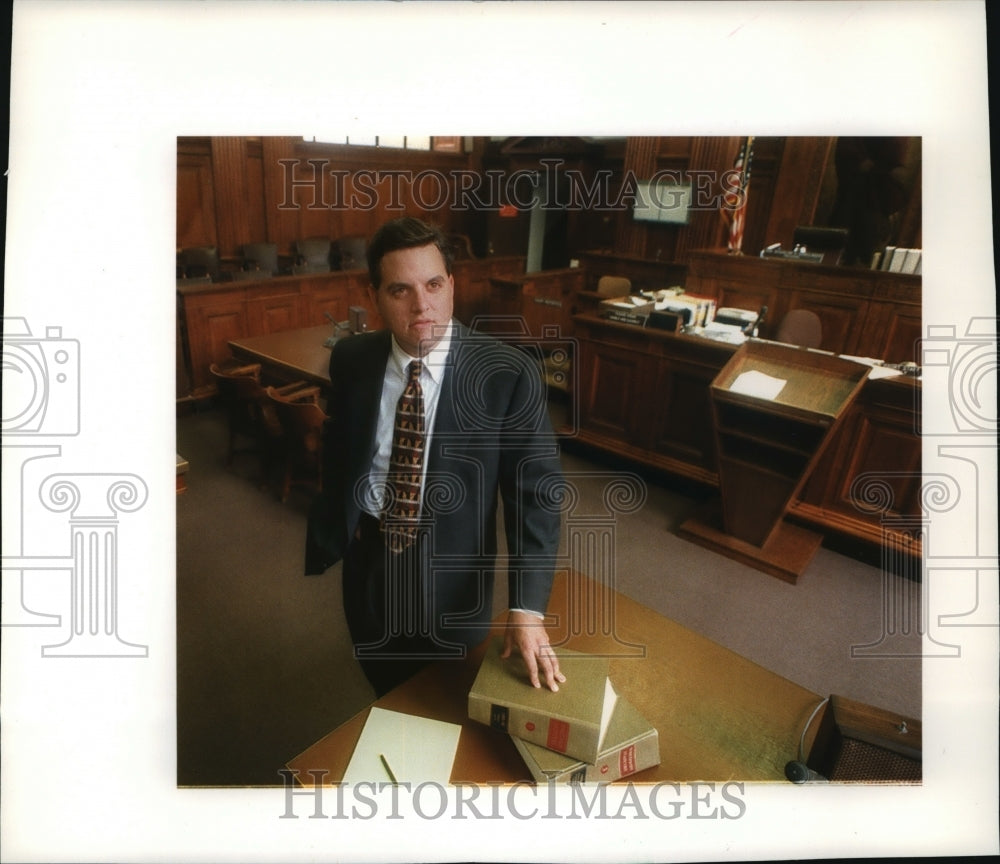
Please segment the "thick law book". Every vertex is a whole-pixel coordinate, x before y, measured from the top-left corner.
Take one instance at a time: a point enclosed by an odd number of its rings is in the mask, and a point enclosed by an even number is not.
[[[555,649],[563,672],[567,679],[556,693],[545,687],[535,688],[530,684],[524,662],[516,653],[506,660],[501,659],[502,639],[492,641],[468,696],[468,714],[471,719],[572,758],[592,762],[597,759],[617,696],[608,679],[609,658],[583,654],[566,649]]]
[[[632,704],[618,695],[601,751],[593,764],[571,758],[512,736],[513,741],[537,783],[603,783],[619,780],[660,763],[658,732]]]

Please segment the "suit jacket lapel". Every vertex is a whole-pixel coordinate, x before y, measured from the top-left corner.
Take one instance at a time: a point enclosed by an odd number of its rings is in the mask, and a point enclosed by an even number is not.
[[[360,406],[361,429],[360,438],[368,444],[367,457],[373,455],[376,449],[375,435],[386,368],[391,351],[391,340],[389,332],[385,330],[385,338],[380,339],[373,351],[372,362],[365,365],[366,379],[358,391],[364,395],[365,402]]]
[[[353,388],[356,403],[347,407],[348,417],[353,429],[349,435],[350,447],[347,464],[351,480],[350,488],[344,490],[347,495],[353,498],[355,482],[368,470],[377,448],[376,429],[386,366],[391,348],[390,334],[384,330],[384,337],[372,340],[369,359],[361,365],[359,386]],[[335,406],[330,406],[330,410],[337,410]]]
[[[455,408],[454,388],[455,384],[455,367],[461,342],[466,330],[456,321],[453,331],[452,340],[447,359],[432,432],[431,445],[428,464],[428,471],[440,471],[445,449],[453,450],[460,441],[458,434],[459,426]]]

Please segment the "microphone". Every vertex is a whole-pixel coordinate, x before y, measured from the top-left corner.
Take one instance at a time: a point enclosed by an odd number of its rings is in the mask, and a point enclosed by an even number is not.
[[[329,322],[333,324],[335,333],[349,328],[351,323],[347,321],[341,322],[337,322],[335,318],[327,311],[324,310],[323,314]]]
[[[754,336],[757,336],[766,318],[768,312],[768,308],[765,304],[759,311],[757,321],[754,327]]]
[[[785,775],[788,780],[796,784],[802,784],[812,782],[829,782],[827,778],[810,768],[803,762],[796,760],[792,760],[787,763],[785,767]]]
[[[800,735],[798,750],[798,758],[786,763],[784,772],[787,779],[796,784],[804,784],[810,782],[829,782],[827,778],[807,766],[804,760],[803,747],[806,734],[816,716],[825,705],[830,701],[830,697],[826,697],[815,707],[805,724]],[[767,310],[763,307],[761,315]]]
[[[764,321],[768,311],[768,307],[766,305],[761,307],[756,319],[748,324],[744,330],[744,333],[749,336],[757,337],[759,332],[760,327]]]

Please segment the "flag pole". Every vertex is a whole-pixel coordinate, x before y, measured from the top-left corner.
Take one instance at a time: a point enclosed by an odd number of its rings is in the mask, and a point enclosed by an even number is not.
[[[749,191],[750,171],[752,160],[753,136],[747,136],[738,151],[724,200],[726,206],[731,212],[729,229],[728,254],[741,255],[744,234],[746,209]]]

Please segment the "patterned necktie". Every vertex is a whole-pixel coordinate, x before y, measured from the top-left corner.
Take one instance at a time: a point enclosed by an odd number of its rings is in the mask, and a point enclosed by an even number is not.
[[[420,505],[424,447],[425,422],[422,390],[419,380],[422,364],[418,359],[409,364],[407,384],[398,402],[395,416],[394,435],[387,480],[387,498],[382,514],[382,525],[390,550],[400,552],[411,544],[415,538]]]

